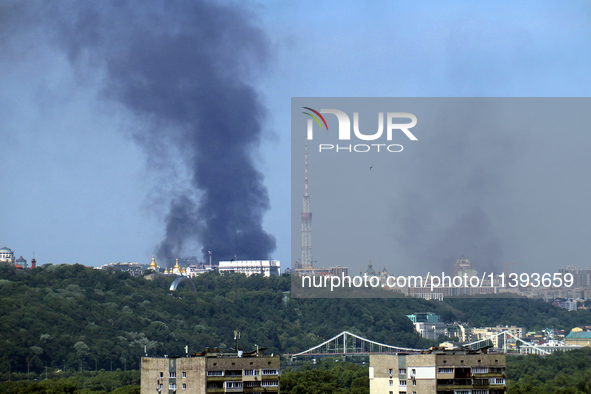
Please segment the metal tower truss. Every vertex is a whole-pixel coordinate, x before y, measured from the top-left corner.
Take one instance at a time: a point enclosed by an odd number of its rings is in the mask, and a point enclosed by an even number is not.
[[[307,141],[306,139],[305,158],[305,192],[303,198],[303,210],[301,213],[301,222],[302,242],[301,247],[302,251],[301,260],[301,267],[304,268],[312,268],[312,258],[311,254],[312,248],[311,225],[312,219],[312,212],[310,212],[310,197],[308,193],[308,164]]]

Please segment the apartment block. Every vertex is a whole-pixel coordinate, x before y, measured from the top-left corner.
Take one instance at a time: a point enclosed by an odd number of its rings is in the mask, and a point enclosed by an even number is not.
[[[261,393],[280,394],[279,383],[280,360],[279,356],[263,356],[261,352],[238,352],[240,353],[224,354],[217,352],[204,352],[185,357],[142,357],[141,374],[141,394],[208,394],[237,393],[257,394]]]
[[[506,361],[505,354],[487,354],[480,351],[464,350],[448,350],[438,349],[419,354],[404,354],[390,355],[374,354],[370,355],[369,377],[370,381],[370,394],[506,394]]]

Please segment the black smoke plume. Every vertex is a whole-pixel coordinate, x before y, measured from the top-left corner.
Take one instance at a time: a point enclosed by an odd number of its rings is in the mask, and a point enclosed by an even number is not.
[[[66,52],[75,69],[104,73],[104,96],[120,102],[150,126],[137,135],[137,139],[149,152],[166,162],[169,152],[165,145],[172,145],[191,176],[190,187],[173,194],[166,218],[166,238],[158,245],[157,256],[169,265],[180,255],[190,242],[196,242],[202,247],[203,259],[208,260],[210,250],[214,261],[233,258],[266,259],[275,248],[275,238],[262,229],[262,217],[270,205],[262,174],[255,168],[251,154],[259,144],[266,112],[250,81],[263,69],[269,57],[269,44],[267,36],[251,22],[251,16],[234,4],[222,5],[205,1],[112,1],[93,2],[33,2],[6,7],[4,21],[11,25],[2,34],[12,36],[19,25],[50,39]]]

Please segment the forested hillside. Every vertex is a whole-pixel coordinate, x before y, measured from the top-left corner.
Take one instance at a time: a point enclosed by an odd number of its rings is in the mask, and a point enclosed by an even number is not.
[[[120,394],[140,394],[140,370],[122,372],[122,371],[77,372],[57,373],[48,374],[48,378],[44,380],[44,374],[38,380],[33,374],[17,376],[13,376],[13,380],[0,383],[0,392],[8,394],[26,394],[30,393],[39,394],[103,394],[107,393]]]
[[[256,343],[276,353],[301,351],[345,330],[356,332],[376,340],[413,346],[428,346],[432,344],[414,333],[412,324],[391,302],[358,300],[289,300],[290,280],[288,276],[267,278],[238,275],[222,276],[218,274],[204,275],[194,280],[198,293],[192,293],[182,284],[173,296],[168,290],[173,278],[162,276],[150,281],[118,271],[93,270],[80,265],[45,266],[34,270],[18,271],[4,263],[0,268],[0,362],[10,361],[13,371],[26,371],[28,360],[32,370],[41,371],[46,361],[50,367],[71,369],[88,368],[110,369],[111,360],[114,368],[136,369],[146,346],[149,355],[182,354],[186,344],[192,352],[219,346],[222,351],[233,347],[233,332],[236,328],[242,332],[240,346],[252,349]],[[7,374],[8,366],[5,362],[1,374]]]
[[[590,311],[570,312],[556,308],[544,302],[524,299],[478,300],[459,299],[442,302],[411,299],[289,299],[290,280],[288,276],[266,278],[211,274],[192,279],[198,292],[192,293],[183,284],[172,295],[168,290],[173,278],[161,276],[152,281],[117,271],[94,270],[80,265],[49,265],[31,270],[16,270],[10,265],[0,263],[0,377],[6,377],[9,367],[12,372],[43,371],[46,362],[50,369],[111,369],[136,369],[146,346],[149,355],[182,354],[187,344],[191,352],[218,346],[225,351],[233,347],[233,332],[236,328],[242,332],[240,346],[248,349],[257,344],[276,354],[302,351],[345,330],[353,332],[375,341],[407,347],[428,347],[435,343],[419,338],[406,314],[421,311],[434,311],[448,321],[463,320],[476,325],[517,324],[532,328],[541,328],[552,324],[560,328],[569,328],[591,321]]]
[[[508,384],[508,394],[544,394],[548,393],[591,394],[591,347],[567,352],[557,352],[544,357],[534,355],[524,356],[507,356]]]

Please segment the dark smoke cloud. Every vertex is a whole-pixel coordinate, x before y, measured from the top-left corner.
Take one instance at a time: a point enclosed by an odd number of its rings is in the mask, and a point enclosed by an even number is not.
[[[105,75],[104,94],[106,98],[118,100],[150,126],[136,138],[147,151],[165,161],[170,153],[165,144],[172,144],[188,169],[191,179],[189,191],[174,192],[166,219],[166,237],[158,247],[158,257],[169,264],[185,250],[187,244],[197,239],[205,260],[210,250],[215,261],[235,257],[241,258],[266,259],[275,248],[275,238],[262,229],[262,217],[270,205],[262,174],[255,168],[251,154],[260,142],[262,127],[266,114],[256,91],[249,83],[265,65],[269,57],[269,44],[266,35],[250,22],[250,15],[234,6],[224,6],[204,1],[113,1],[94,2],[31,2],[25,11],[23,5],[6,7],[3,19],[8,22],[0,37],[13,37],[20,27],[21,34],[32,29],[41,37],[49,38],[66,52],[73,65],[82,74],[95,71]]]
[[[395,219],[400,229],[397,236],[398,245],[406,254],[432,271],[447,270],[464,254],[479,271],[500,271],[507,257],[506,242],[502,235],[508,234],[511,229],[499,227],[503,221],[494,216],[507,211],[506,191],[509,177],[519,157],[515,149],[521,143],[518,131],[521,126],[513,126],[497,114],[510,112],[504,105],[511,107],[511,103],[457,99],[456,106],[463,106],[462,114],[457,114],[451,104],[454,99],[448,99],[447,105],[439,109],[440,115],[433,117],[437,121],[426,126],[425,131],[431,133],[422,140],[421,150],[424,160],[414,162],[412,167],[407,169],[409,190],[399,205]]]
[[[404,230],[403,235],[399,240],[401,245],[419,261],[423,262],[428,269],[449,271],[454,262],[464,254],[480,270],[490,271],[498,270],[505,256],[502,240],[493,225],[489,216],[485,210],[476,206],[464,209],[454,214],[454,218],[446,225],[442,227],[436,226],[432,227],[428,224],[437,220],[436,209],[417,196],[405,204],[410,208],[401,219]]]

